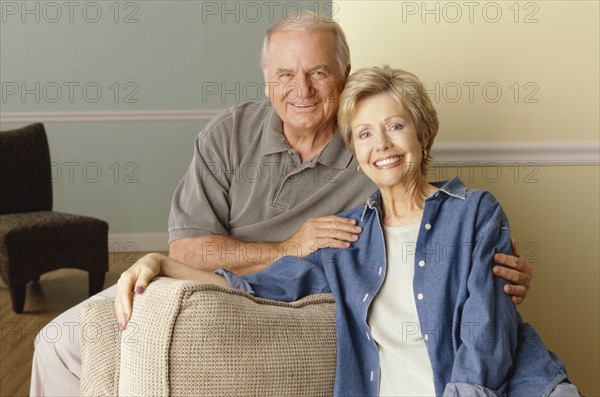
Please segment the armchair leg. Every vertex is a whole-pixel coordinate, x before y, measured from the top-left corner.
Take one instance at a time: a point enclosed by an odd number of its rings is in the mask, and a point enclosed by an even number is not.
[[[105,279],[105,271],[88,271],[89,277],[89,295],[90,297],[102,291]]]
[[[23,313],[26,293],[26,287],[24,284],[23,286],[9,287],[12,304],[13,311],[18,314]]]

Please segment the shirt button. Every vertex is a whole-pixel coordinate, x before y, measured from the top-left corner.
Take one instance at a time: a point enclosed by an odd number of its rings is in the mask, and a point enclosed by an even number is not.
[[[432,226],[430,226],[432,225],[428,223],[425,225],[425,229],[428,230],[430,230]]]
[[[419,300],[423,300],[424,296],[422,293],[420,293],[417,295],[417,299]]]
[[[425,262],[424,260],[420,260],[418,263],[418,264],[420,267],[424,267],[425,266]]]

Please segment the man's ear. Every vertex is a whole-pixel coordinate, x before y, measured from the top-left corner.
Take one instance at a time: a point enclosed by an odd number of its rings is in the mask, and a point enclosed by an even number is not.
[[[271,84],[268,83],[267,75],[267,71],[266,69],[262,69],[263,73],[264,88],[264,92],[268,100],[272,99],[271,98]]]

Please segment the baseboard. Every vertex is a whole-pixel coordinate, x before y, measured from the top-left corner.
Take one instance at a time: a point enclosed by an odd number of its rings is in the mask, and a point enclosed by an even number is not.
[[[109,250],[112,252],[127,252],[131,253],[144,252],[163,252],[168,251],[168,233],[164,232],[165,233],[109,233]]]

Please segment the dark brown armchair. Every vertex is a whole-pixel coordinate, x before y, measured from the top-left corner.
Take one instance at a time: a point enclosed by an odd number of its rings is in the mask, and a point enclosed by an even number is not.
[[[48,143],[44,126],[38,123],[16,130],[0,132],[0,271],[3,281],[9,286],[13,309],[17,313],[22,313],[24,308],[26,285],[29,281],[37,281],[42,274],[61,268],[75,268],[87,271],[89,275],[89,294],[93,295],[102,289],[106,272],[108,268],[108,223],[95,218],[61,213],[52,211],[52,189],[50,157]]]

